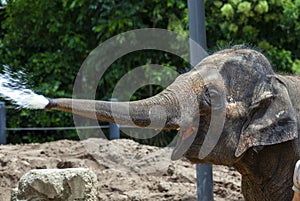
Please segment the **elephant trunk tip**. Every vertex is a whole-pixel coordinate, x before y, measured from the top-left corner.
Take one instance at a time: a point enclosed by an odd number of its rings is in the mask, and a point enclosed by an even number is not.
[[[53,99],[47,98],[49,102],[45,107],[44,109],[46,110],[50,110],[55,107],[57,106],[57,102],[56,99]]]

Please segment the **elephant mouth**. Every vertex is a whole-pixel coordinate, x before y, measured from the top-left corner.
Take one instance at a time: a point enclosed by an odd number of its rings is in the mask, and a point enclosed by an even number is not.
[[[177,160],[183,156],[185,154],[192,144],[193,143],[197,133],[197,129],[194,127],[192,127],[182,132],[181,133],[177,141],[177,143],[173,151],[171,156],[171,160]]]

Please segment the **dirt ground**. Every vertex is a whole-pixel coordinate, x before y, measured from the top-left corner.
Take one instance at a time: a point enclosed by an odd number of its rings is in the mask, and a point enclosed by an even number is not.
[[[54,142],[39,144],[5,145],[0,145],[0,201],[5,201],[10,200],[10,190],[18,185],[18,181],[22,175],[31,169],[85,167],[89,168],[97,174],[99,185],[98,187],[100,200],[120,201],[125,200],[132,200],[137,201],[141,200],[180,201],[191,201],[196,200],[196,177],[195,166],[184,159],[173,162],[169,160],[170,149],[161,149],[154,147],[142,145],[130,140],[118,140],[108,141],[104,139],[96,139],[95,138],[82,141],[75,141],[63,140]],[[224,166],[213,166],[214,188],[214,197],[216,201],[232,201],[243,200],[241,193],[240,184],[241,178],[238,172]]]

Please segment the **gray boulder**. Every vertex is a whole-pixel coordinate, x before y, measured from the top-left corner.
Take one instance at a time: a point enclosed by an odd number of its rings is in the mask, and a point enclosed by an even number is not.
[[[71,168],[67,169],[41,169],[31,170],[21,177],[18,187],[12,191],[12,201],[36,201],[40,200],[63,201],[94,201],[98,200],[97,195],[97,176],[91,170],[84,168]]]

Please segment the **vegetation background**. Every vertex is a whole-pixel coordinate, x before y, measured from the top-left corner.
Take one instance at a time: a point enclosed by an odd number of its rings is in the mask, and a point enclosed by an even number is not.
[[[38,93],[43,94],[48,97],[71,97],[75,77],[82,63],[91,50],[113,36],[126,31],[142,28],[162,28],[174,31],[188,36],[188,19],[187,0],[153,0],[149,1],[119,0],[9,0],[1,6],[0,15],[1,26],[0,31],[0,64],[9,66],[14,71],[25,70],[28,86]],[[300,0],[253,0],[249,1],[237,0],[206,0],[205,4],[208,52],[212,52],[231,45],[243,43],[260,50],[270,59],[276,71],[289,74],[300,72]],[[179,58],[164,52],[152,51],[138,51],[127,55],[116,61],[99,82],[99,88],[97,92],[97,99],[106,100],[110,98],[115,84],[125,73],[138,66],[153,63],[159,63],[181,72],[186,71],[190,66]],[[74,126],[72,115],[60,112],[53,112],[7,109],[7,127],[49,127]],[[78,139],[76,131],[8,131],[8,143],[42,142],[65,138],[72,139]],[[155,94],[161,89],[156,86],[148,86],[138,90],[131,99],[139,99]],[[162,133],[154,139],[143,141],[143,143],[148,143],[160,146],[166,144],[170,138],[166,133]],[[163,79],[163,72],[155,78],[148,79]]]

